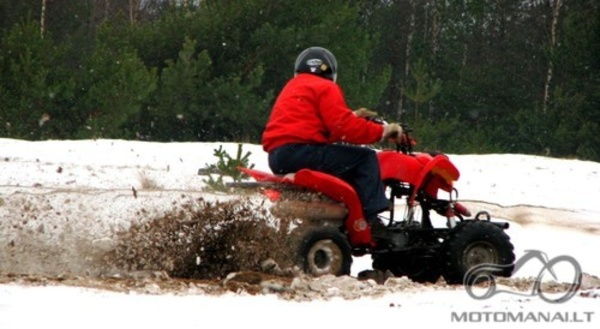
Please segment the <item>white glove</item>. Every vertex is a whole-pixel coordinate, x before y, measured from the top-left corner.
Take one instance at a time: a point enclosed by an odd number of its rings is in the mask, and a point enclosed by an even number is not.
[[[382,136],[381,141],[388,139],[394,142],[395,142],[400,139],[403,131],[402,132],[402,128],[399,124],[393,123],[389,124],[384,125],[384,128]]]

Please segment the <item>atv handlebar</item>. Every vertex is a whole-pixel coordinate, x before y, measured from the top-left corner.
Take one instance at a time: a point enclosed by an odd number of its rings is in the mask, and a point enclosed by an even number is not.
[[[401,125],[402,129],[402,135],[399,139],[396,139],[396,150],[405,154],[410,154],[413,152],[413,148],[416,144],[416,141],[409,135],[414,131],[406,124],[402,123]]]
[[[400,126],[402,127],[402,135],[398,138],[397,134],[390,136],[393,141],[394,139],[396,146],[396,151],[401,152],[405,154],[410,154],[413,152],[413,148],[416,144],[416,141],[409,135],[414,131],[406,124],[401,122]],[[377,123],[381,125],[389,124],[385,120],[375,117],[368,117],[367,120]]]

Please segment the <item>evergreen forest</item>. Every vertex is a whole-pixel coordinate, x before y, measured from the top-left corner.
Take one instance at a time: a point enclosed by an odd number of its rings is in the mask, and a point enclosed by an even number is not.
[[[438,150],[448,153],[517,153],[600,161],[600,0],[221,0],[0,0],[0,137],[30,140],[103,138],[154,141],[213,141],[259,143],[270,109],[280,89],[292,75],[295,57],[308,46],[321,46],[333,51],[339,64],[338,84],[342,87],[350,108],[370,107],[388,122],[402,122],[413,128],[419,149]]]

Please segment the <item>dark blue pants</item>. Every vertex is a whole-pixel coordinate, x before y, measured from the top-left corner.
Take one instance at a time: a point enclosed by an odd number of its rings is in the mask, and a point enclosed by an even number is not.
[[[388,209],[389,202],[385,194],[384,186],[381,180],[379,164],[374,150],[364,147],[336,144],[314,145],[293,144],[280,147],[269,153],[269,165],[274,174],[286,174],[296,172],[302,169],[309,169],[331,174],[349,183],[356,191],[362,204],[363,212],[367,220],[371,221],[376,219],[378,213]]]

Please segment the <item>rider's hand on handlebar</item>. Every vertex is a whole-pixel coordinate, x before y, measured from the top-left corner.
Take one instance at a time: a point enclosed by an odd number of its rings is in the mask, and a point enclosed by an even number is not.
[[[354,114],[359,117],[364,118],[370,118],[375,117],[378,115],[377,112],[372,111],[366,108],[361,108],[359,109],[354,111]]]
[[[389,140],[389,141],[394,143],[398,143],[402,137],[403,133],[402,128],[399,124],[393,123],[389,124],[384,125],[384,129],[383,133],[382,140]]]

